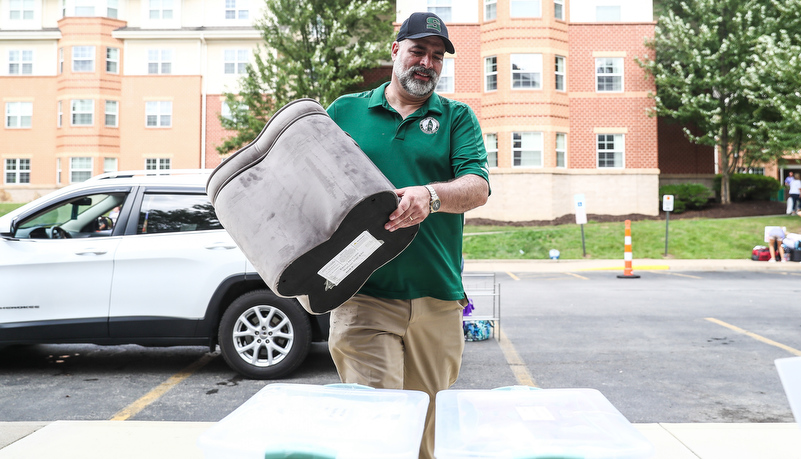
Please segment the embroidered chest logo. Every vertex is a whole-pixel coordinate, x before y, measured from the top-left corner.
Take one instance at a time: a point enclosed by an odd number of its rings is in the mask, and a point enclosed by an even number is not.
[[[429,134],[435,134],[438,130],[441,124],[434,118],[429,116],[421,120],[419,125],[422,132]]]

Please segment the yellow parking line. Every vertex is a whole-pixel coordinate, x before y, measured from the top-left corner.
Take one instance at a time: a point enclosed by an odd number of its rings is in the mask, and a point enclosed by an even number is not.
[[[569,272],[565,272],[564,274],[578,278],[584,280],[588,280],[590,279],[585,277],[574,273]]]
[[[219,355],[208,353],[168,379],[136,401],[114,415],[110,420],[115,421],[124,421],[135,415],[154,402],[174,387],[189,377]]]
[[[498,332],[499,336],[498,341],[500,347],[510,368],[515,376],[518,384],[533,387],[538,387],[535,381],[529,372],[524,362],[517,352],[510,339],[504,334],[502,329],[498,326]]]
[[[705,318],[709,321],[730,329],[736,332],[744,334],[766,344],[777,347],[797,356],[801,356],[801,351],[761,336],[743,329],[719,320],[714,318]]]
[[[510,272],[506,272],[506,274],[510,276],[513,280],[518,281],[521,279],[514,274]]]

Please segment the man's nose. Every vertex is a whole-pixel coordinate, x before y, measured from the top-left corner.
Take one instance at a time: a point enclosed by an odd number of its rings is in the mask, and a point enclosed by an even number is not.
[[[428,69],[433,68],[433,57],[427,54],[420,59],[420,65],[421,65]]]

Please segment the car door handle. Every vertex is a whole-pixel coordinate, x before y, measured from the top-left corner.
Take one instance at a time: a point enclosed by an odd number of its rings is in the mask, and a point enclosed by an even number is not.
[[[76,255],[102,255],[107,253],[107,250],[100,249],[96,248],[87,248],[80,251],[76,252]]]
[[[206,246],[205,248],[211,250],[222,250],[220,249],[226,250],[235,249],[237,246],[234,244],[223,242],[217,242]]]

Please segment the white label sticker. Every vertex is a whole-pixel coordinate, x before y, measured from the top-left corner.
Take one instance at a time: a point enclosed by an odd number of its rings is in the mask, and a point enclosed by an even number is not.
[[[517,406],[516,410],[523,421],[553,421],[556,419],[546,406]]]
[[[338,285],[343,280],[359,266],[384,243],[373,237],[368,231],[364,231],[335,257],[324,266],[318,273],[321,276],[334,285]]]

